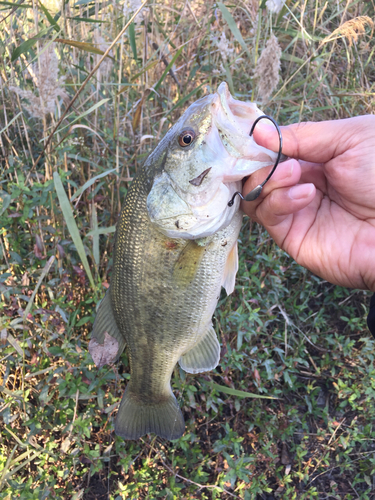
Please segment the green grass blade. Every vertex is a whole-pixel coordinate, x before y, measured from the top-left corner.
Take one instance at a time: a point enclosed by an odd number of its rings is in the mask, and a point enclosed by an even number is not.
[[[166,116],[167,116],[173,111],[177,108],[181,106],[187,101],[204,85],[208,82],[204,82],[197,87],[188,94],[179,100],[165,115]]]
[[[85,18],[76,16],[74,17],[68,17],[66,18],[77,22],[81,22],[96,23],[101,24],[108,23],[108,21],[97,20],[95,19],[84,17]]]
[[[235,91],[232,77],[230,69],[227,63],[223,63],[224,68],[226,73],[226,80],[228,84],[229,88],[230,91],[232,95],[235,95]]]
[[[13,122],[22,114],[22,111],[18,113],[1,131],[0,129],[0,134],[1,134],[8,129]]]
[[[92,237],[93,241],[93,252],[94,260],[97,266],[99,266],[100,261],[99,242],[98,225],[97,216],[96,206],[94,201],[92,204],[92,221],[93,233]]]
[[[156,61],[152,61],[143,68],[140,72],[135,75],[131,77],[131,82],[133,82],[137,80],[140,76],[150,69],[151,69],[159,63],[159,62],[157,59]],[[118,93],[119,94],[125,90],[127,89],[127,87],[123,87]]]
[[[247,398],[269,399],[281,399],[279,398],[270,396],[266,396],[248,392],[233,389],[229,387],[220,385],[213,382],[208,382],[209,385],[214,389],[226,394],[238,397]]]
[[[73,241],[90,282],[92,288],[95,289],[95,285],[94,281],[89,265],[82,240],[74,216],[71,205],[65,191],[59,175],[57,172],[54,172],[54,182],[56,191],[64,218]]]
[[[154,87],[153,87],[156,92],[158,88],[159,88],[163,81],[166,76],[181,53],[183,49],[183,47],[181,47],[176,53],[166,68],[161,77]],[[153,95],[151,92],[147,98],[148,100],[152,94]]]
[[[70,201],[71,202],[87,189],[89,187],[95,183],[98,179],[102,178],[115,171],[116,171],[116,168],[109,170],[97,175],[98,176],[93,177],[90,179],[82,186],[77,190],[71,198]]]
[[[34,303],[35,297],[42,282],[45,276],[46,276],[50,269],[55,259],[55,256],[51,256],[49,260],[47,262],[40,276],[36,286],[25,309],[23,317],[25,321],[30,311],[32,306]]]
[[[116,226],[114,225],[106,228],[99,228],[99,226],[96,230],[92,230],[87,233],[87,236],[94,236],[95,234],[100,235],[111,233],[114,233],[116,229]]]
[[[11,7],[24,8],[33,8],[33,6],[32,4],[28,4],[16,3],[4,1],[0,1],[0,5],[3,5]]]
[[[233,35],[244,50],[245,50],[249,57],[251,57],[250,51],[249,50],[236,24],[231,14],[227,8],[222,2],[218,2],[217,4],[221,11],[223,16],[227,23]]]
[[[20,45],[14,49],[14,50],[11,57],[11,61],[13,62],[22,54],[29,51],[30,48],[38,42],[39,37],[34,37],[25,41]]]
[[[41,8],[48,20],[52,27],[58,32],[62,31],[61,30],[55,19],[52,16],[48,10],[42,3],[40,0],[39,0],[39,4]]]
[[[128,29],[129,39],[134,58],[136,62],[138,62],[137,53],[136,43],[135,32],[135,28],[134,23],[131,23]]]
[[[109,98],[105,98],[107,99],[103,99],[91,107],[90,108],[80,115],[70,123],[67,125],[59,129],[58,132],[60,132],[65,129],[69,127],[78,121],[82,118],[86,116],[104,104],[110,100]]]

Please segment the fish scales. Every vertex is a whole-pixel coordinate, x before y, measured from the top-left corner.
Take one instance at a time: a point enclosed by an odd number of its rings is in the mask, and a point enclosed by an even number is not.
[[[146,161],[129,188],[116,230],[113,271],[110,288],[99,308],[89,349],[94,359],[95,349],[106,349],[107,334],[118,342],[118,351],[112,361],[117,359],[126,345],[128,350],[131,373],[116,419],[115,432],[126,439],[137,439],[149,431],[168,439],[178,438],[184,433],[184,419],[171,389],[170,378],[177,362],[188,373],[197,373],[213,369],[219,362],[220,346],[211,323],[222,285],[231,294],[238,265],[237,250],[237,239],[242,219],[238,201],[229,209],[228,202],[235,191],[241,188],[241,178],[274,161],[275,154],[258,146],[248,134],[251,124],[261,113],[254,104],[238,101],[231,96],[226,85],[222,84],[216,93],[205,97],[192,105],[166,135]]]
[[[206,328],[211,319],[216,302],[212,304],[212,294],[217,299],[220,292],[222,273],[230,247],[222,245],[222,240],[230,237],[231,231],[237,234],[242,218],[237,216],[232,225],[217,233],[207,247],[202,247],[203,259],[199,268],[189,283],[185,283],[183,276],[174,278],[174,269],[182,250],[191,243],[182,239],[176,241],[177,246],[172,249],[168,247],[169,238],[160,233],[151,223],[146,216],[146,196],[141,178],[131,186],[118,226],[118,233],[122,237],[116,239],[114,258],[114,268],[111,283],[112,302],[116,321],[127,342],[132,370],[131,386],[133,391],[143,395],[145,400],[150,402],[170,395],[170,378],[175,365],[183,353],[196,343],[197,338],[202,328]],[[214,253],[216,265],[212,270],[211,260]]]

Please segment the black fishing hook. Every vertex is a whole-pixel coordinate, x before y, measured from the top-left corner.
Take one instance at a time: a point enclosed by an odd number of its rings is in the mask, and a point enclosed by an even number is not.
[[[255,120],[251,128],[250,133],[250,137],[252,136],[254,129],[256,125],[260,120],[265,118],[271,121],[275,126],[278,132],[279,138],[279,149],[277,158],[275,163],[271,171],[267,177],[262,183],[257,186],[244,197],[242,195],[240,192],[235,192],[228,204],[229,208],[233,206],[235,197],[238,195],[242,200],[247,201],[252,201],[258,198],[265,184],[266,184],[273,174],[280,161],[282,148],[282,137],[280,129],[276,121],[271,117],[267,115],[262,115]]]

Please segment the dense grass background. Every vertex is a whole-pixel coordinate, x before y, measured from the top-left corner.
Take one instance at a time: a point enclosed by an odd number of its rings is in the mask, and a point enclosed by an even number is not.
[[[112,426],[129,372],[126,352],[116,365],[96,370],[87,348],[97,304],[110,282],[114,226],[131,179],[153,147],[191,102],[213,90],[225,79],[238,99],[260,101],[261,108],[282,123],[340,118],[374,112],[374,42],[371,22],[360,15],[374,19],[374,1],[288,0],[280,13],[271,13],[265,0],[233,0],[224,4],[208,0],[149,2],[136,21],[130,25],[83,89],[84,81],[140,3],[132,1],[67,0],[63,2],[0,2],[0,152],[1,156],[0,253],[0,498],[45,499],[182,499],[338,499],[375,498],[375,395],[374,342],[365,326],[368,293],[336,287],[310,274],[281,251],[261,228],[245,219],[240,241],[240,269],[234,294],[227,298],[223,292],[214,319],[222,346],[222,360],[216,371],[193,377],[176,368],[172,385],[186,418],[186,435],[172,443],[149,435],[133,443],[115,437]],[[269,99],[262,101],[262,82],[254,78],[255,67],[272,30],[281,46],[281,80]],[[82,90],[40,158],[47,140],[74,95]],[[250,392],[279,399],[255,399],[234,391]]]

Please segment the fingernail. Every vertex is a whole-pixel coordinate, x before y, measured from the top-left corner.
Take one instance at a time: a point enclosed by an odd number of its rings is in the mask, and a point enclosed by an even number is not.
[[[307,198],[313,193],[314,189],[314,184],[310,183],[308,184],[302,184],[296,185],[291,188],[290,188],[288,193],[290,198],[293,200],[297,200]]]
[[[256,125],[255,127],[256,129],[261,131],[264,135],[276,132],[276,130],[275,126],[269,123],[268,121],[264,120],[260,120]]]

